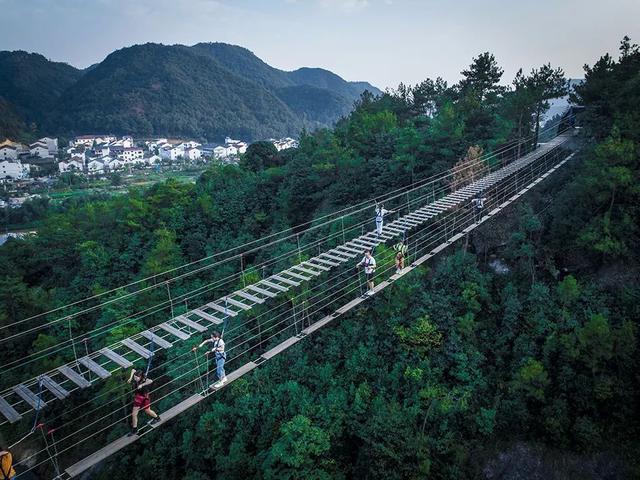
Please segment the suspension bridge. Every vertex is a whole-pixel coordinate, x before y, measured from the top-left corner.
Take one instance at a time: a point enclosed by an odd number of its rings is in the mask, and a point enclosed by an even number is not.
[[[574,132],[569,129],[521,158],[498,158],[498,154],[486,155],[468,165],[429,178],[384,197],[384,202],[398,202],[396,219],[385,223],[381,236],[371,229],[371,200],[310,227],[308,231],[318,228],[318,238],[303,246],[297,233],[293,250],[252,266],[245,263],[250,254],[280,243],[282,238],[229,257],[241,261],[233,275],[199,286],[194,290],[173,297],[168,280],[139,288],[125,297],[167,289],[168,298],[150,308],[122,318],[100,329],[74,334],[71,321],[119,300],[121,296],[87,306],[73,304],[73,313],[33,326],[17,321],[16,330],[7,332],[0,342],[18,339],[25,335],[35,335],[47,328],[69,329],[69,341],[43,353],[33,354],[5,367],[17,377],[22,366],[32,364],[61,351],[72,350],[72,358],[40,374],[5,387],[0,392],[0,426],[8,429],[20,441],[32,441],[40,435],[44,447],[17,462],[22,474],[50,461],[56,479],[75,478],[221,390],[367,300],[361,294],[363,281],[353,267],[365,249],[384,249],[383,244],[407,237],[412,263],[398,274],[388,258],[379,259],[374,295],[382,291],[505,209],[574,158],[569,148]],[[160,413],[162,420],[155,426],[142,428],[137,435],[123,436],[107,443],[107,433],[126,422],[130,413],[122,410],[129,393],[105,384],[119,378],[122,370],[146,364],[149,370],[155,360],[150,376],[157,371],[167,381],[154,383],[154,402],[173,403]],[[210,385],[208,373],[190,349],[207,332],[223,329],[228,346],[230,371],[227,383],[217,389]],[[105,345],[108,334],[147,315],[150,320],[164,315],[166,319]],[[105,445],[94,452],[87,452],[86,442],[98,437]],[[478,213],[470,201],[480,195],[485,199],[485,208]],[[199,265],[192,271],[172,277],[172,282],[207,269]],[[64,459],[75,458],[68,466],[59,465],[64,453]],[[514,151],[518,145],[512,144],[503,151]],[[321,228],[337,227],[325,234]],[[64,408],[73,397],[73,407]]]

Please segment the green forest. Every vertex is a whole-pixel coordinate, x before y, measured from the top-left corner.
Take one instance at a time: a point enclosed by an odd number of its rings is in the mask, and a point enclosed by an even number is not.
[[[86,478],[267,479],[347,479],[572,478],[638,478],[640,474],[638,340],[640,284],[638,259],[640,214],[640,49],[625,36],[616,56],[605,55],[585,69],[585,79],[571,94],[572,103],[580,107],[577,122],[581,148],[572,162],[504,213],[474,231],[467,245],[456,245],[357,308],[106,461]],[[299,149],[278,152],[261,143],[253,145],[238,166],[212,166],[192,185],[169,181],[116,197],[67,200],[61,205],[31,207],[42,220],[37,236],[10,240],[0,248],[0,326],[4,326],[285,230],[452,168],[473,146],[488,154],[524,137],[523,152],[532,149],[543,130],[539,126],[551,99],[565,94],[564,71],[548,64],[516,75],[510,84],[492,53],[476,56],[455,85],[438,78],[375,96],[365,92],[349,115],[330,128],[302,134]],[[69,350],[14,368],[14,361],[66,341],[70,330],[89,331],[125,317],[135,306],[126,298],[74,323],[63,323],[43,333],[4,343],[0,358],[7,367],[0,375],[4,388],[71,358]],[[65,401],[69,412],[47,413],[42,422],[73,416],[73,404],[118,388],[127,395],[124,373]],[[158,320],[153,317],[131,321],[107,332],[105,343]],[[155,367],[154,378],[172,378],[171,364],[179,355],[170,351]],[[99,441],[60,455],[62,465],[98,449]],[[13,451],[17,460],[42,446],[42,439],[30,438]],[[120,421],[99,440],[115,439],[128,431],[127,421]],[[275,252],[266,250],[246,259],[247,276],[256,275],[250,268]],[[24,428],[0,427],[1,441],[20,438]],[[38,479],[52,477],[47,457],[33,472]],[[491,258],[502,259],[509,271],[497,274],[489,265]],[[170,293],[176,297],[195,286],[185,280]],[[154,289],[140,300],[146,306],[158,300]],[[307,242],[319,234],[295,230]],[[160,413],[171,404],[168,399],[155,405]],[[218,272],[221,276],[237,268],[229,265]]]

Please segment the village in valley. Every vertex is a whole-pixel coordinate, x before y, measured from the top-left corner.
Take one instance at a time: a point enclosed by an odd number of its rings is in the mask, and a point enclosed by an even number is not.
[[[246,151],[249,143],[227,137],[223,144],[211,143],[202,144],[196,141],[164,138],[136,139],[130,136],[98,135],[79,135],[69,141],[67,145],[60,145],[58,138],[43,137],[28,146],[8,139],[0,143],[0,208],[20,206],[24,201],[38,194],[34,192],[59,183],[60,179],[70,175],[77,175],[95,180],[107,179],[113,176],[132,176],[136,173],[151,176],[160,172],[172,172],[202,170],[210,164],[235,164]],[[278,151],[297,147],[297,140],[287,137],[280,139],[268,139]]]

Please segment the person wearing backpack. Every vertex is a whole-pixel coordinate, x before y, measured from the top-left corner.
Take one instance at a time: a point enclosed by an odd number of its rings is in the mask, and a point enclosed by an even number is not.
[[[161,421],[160,416],[151,409],[150,390],[149,386],[154,382],[151,379],[147,378],[144,372],[141,370],[132,369],[130,376],[127,382],[133,384],[134,394],[134,399],[132,411],[132,429],[128,436],[132,436],[138,434],[138,414],[141,409],[149,416],[153,418],[148,423],[153,426]]]
[[[357,268],[364,268],[364,272],[366,276],[368,291],[364,295],[368,296],[373,295],[374,291],[374,276],[376,265],[376,261],[372,255],[371,250],[365,250],[363,259],[357,264]]]
[[[408,248],[405,243],[405,241],[401,239],[397,244],[393,247],[396,254],[395,259],[396,273],[399,274],[404,268],[406,256],[407,256]]]
[[[15,469],[13,467],[13,458],[11,453],[6,449],[4,447],[0,447],[0,480],[14,480],[16,475]]]
[[[192,347],[194,352],[199,348],[210,343],[212,344],[211,350],[206,352],[206,355],[212,355],[216,363],[216,369],[218,380],[211,388],[220,388],[228,381],[225,372],[224,367],[226,359],[225,344],[219,332],[214,331],[209,339],[207,339],[200,343],[197,347]]]

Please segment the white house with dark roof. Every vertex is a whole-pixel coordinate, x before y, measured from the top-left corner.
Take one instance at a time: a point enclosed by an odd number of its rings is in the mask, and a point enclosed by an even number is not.
[[[177,146],[166,146],[161,148],[159,152],[161,157],[166,160],[176,161],[175,160],[184,156],[184,150]]]
[[[112,171],[118,170],[124,167],[126,165],[125,164],[122,160],[117,158],[113,158],[106,162],[106,166]]]
[[[278,151],[279,151],[291,148],[298,148],[298,141],[290,137],[286,137],[278,140],[270,139],[270,140],[274,145]]]
[[[212,150],[213,152],[213,156],[218,159],[223,158],[227,156],[227,152],[226,147],[222,146],[217,146]]]
[[[73,141],[73,145],[76,146],[83,145],[87,147],[93,146],[94,142],[99,143],[106,143],[115,141],[116,137],[112,135],[82,135],[76,137]]]
[[[90,173],[96,174],[100,173],[104,173],[105,169],[105,164],[103,160],[98,159],[94,159],[90,161],[89,161],[87,165],[87,171]]]
[[[58,166],[60,173],[63,173],[77,171],[83,171],[84,167],[84,161],[80,161],[72,158],[73,159],[60,161],[58,164]]]
[[[48,157],[50,153],[46,143],[38,141],[31,144],[29,148],[30,154],[33,156],[39,157],[41,158]]]
[[[57,138],[49,137],[43,137],[39,139],[38,138],[38,142],[45,144],[49,152],[49,156],[53,156],[58,154],[59,145],[58,147],[58,140]]]
[[[8,178],[15,179],[21,179],[29,177],[30,165],[28,164],[24,164],[18,160],[8,160],[0,160],[0,179],[4,179]]]
[[[0,160],[4,160],[9,159],[16,160],[18,157],[18,150],[16,146],[12,145],[4,145],[0,147]]]
[[[127,163],[137,163],[143,161],[144,153],[144,149],[137,147],[125,147],[122,152],[117,157]]]
[[[184,153],[185,158],[186,158],[193,161],[201,158],[202,154],[201,150],[198,148],[193,147],[185,150],[185,155]]]
[[[94,154],[97,156],[102,157],[110,155],[110,148],[108,144],[104,143],[99,145],[94,148]]]

